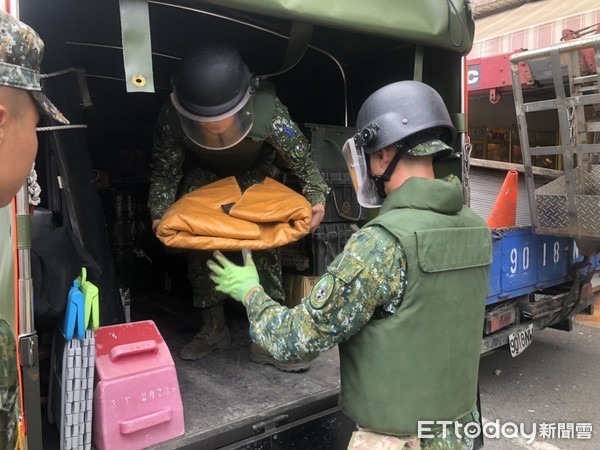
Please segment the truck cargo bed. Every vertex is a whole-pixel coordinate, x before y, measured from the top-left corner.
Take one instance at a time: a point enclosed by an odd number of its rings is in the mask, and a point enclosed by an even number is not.
[[[308,371],[300,373],[284,373],[271,366],[259,365],[249,361],[251,339],[248,334],[248,324],[243,307],[231,301],[226,303],[226,318],[232,334],[232,344],[225,349],[217,350],[200,361],[185,361],[178,357],[179,349],[195,335],[200,319],[196,309],[171,296],[159,293],[132,299],[131,312],[133,321],[150,319],[155,322],[173,355],[184,409],[185,435],[156,445],[152,449],[176,449],[248,448],[251,443],[266,441],[260,448],[271,448],[268,442],[274,439],[280,443],[286,431],[298,426],[319,429],[312,432],[308,429],[301,432],[306,448],[346,448],[354,424],[341,414],[337,405],[339,386],[339,359],[336,347],[316,358]],[[301,445],[302,439],[295,444]],[[314,439],[310,443],[305,439]]]
[[[242,306],[234,303],[227,303],[226,315],[232,334],[232,345],[225,349],[216,351],[200,361],[184,361],[177,356],[181,347],[193,337],[200,322],[196,311],[192,308],[171,308],[168,297],[155,295],[133,301],[133,318],[153,318],[171,349],[177,370],[185,413],[186,433],[184,437],[161,445],[161,449],[179,448],[178,444],[197,442],[206,442],[206,448],[224,445],[260,433],[261,429],[254,426],[261,422],[268,422],[277,416],[290,414],[289,409],[306,409],[295,413],[301,416],[313,414],[329,407],[336,407],[339,384],[339,361],[337,347],[317,358],[306,373],[284,373],[271,366],[258,365],[249,361],[250,343],[247,321]],[[289,422],[292,417],[280,418],[280,425]],[[317,409],[311,411],[311,405]]]

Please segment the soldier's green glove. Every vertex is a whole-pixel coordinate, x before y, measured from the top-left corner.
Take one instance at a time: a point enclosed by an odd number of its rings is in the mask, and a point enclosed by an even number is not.
[[[236,300],[245,304],[247,296],[255,289],[261,289],[259,278],[250,250],[246,248],[242,252],[244,265],[238,266],[227,259],[221,252],[217,251],[213,252],[213,257],[220,263],[218,264],[211,260],[207,262],[208,267],[214,273],[210,277],[216,284],[216,290],[229,295]]]

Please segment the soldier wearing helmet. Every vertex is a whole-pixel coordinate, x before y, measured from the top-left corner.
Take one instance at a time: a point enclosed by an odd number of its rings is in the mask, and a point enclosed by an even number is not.
[[[417,81],[400,81],[380,88],[364,101],[357,118],[357,134],[346,143],[344,151],[361,204],[370,207],[381,206],[378,216],[352,235],[341,254],[335,259],[299,306],[289,309],[272,301],[261,286],[249,251],[244,252],[244,266],[236,266],[217,251],[209,264],[218,290],[228,293],[246,306],[252,339],[281,361],[308,361],[339,343],[341,380],[340,405],[344,413],[359,425],[348,448],[472,448],[472,438],[452,432],[445,434],[434,428],[419,440],[418,420],[458,422],[463,425],[478,420],[476,398],[481,332],[491,259],[491,237],[485,221],[464,205],[462,185],[454,175],[440,180],[434,177],[433,159],[450,155],[455,132],[442,99],[434,89]]]
[[[329,189],[310,155],[309,143],[276,95],[272,84],[253,75],[236,50],[229,45],[208,43],[197,48],[184,59],[175,80],[173,90],[158,118],[153,144],[153,170],[148,203],[155,231],[165,211],[180,196],[222,178],[234,175],[243,191],[268,176],[272,177],[277,166],[298,176],[303,194],[312,205],[311,231],[315,230],[323,218],[325,201]],[[200,309],[203,326],[194,339],[182,348],[180,355],[183,359],[194,360],[204,357],[214,350],[228,345],[231,341],[223,310],[224,294],[216,291],[208,278],[206,262],[211,254],[200,251],[188,251],[186,255],[189,277],[193,289],[194,305]],[[273,299],[283,303],[284,297],[279,249],[273,249],[256,253],[256,262],[265,289]],[[275,365],[279,370],[294,371],[306,369],[308,364],[284,364],[273,359],[262,348],[252,345],[251,361]]]
[[[15,335],[11,329],[15,322],[12,312],[14,308],[14,272],[12,247],[14,232],[11,228],[13,223],[12,210],[9,204],[30,173],[37,153],[37,141],[36,128],[41,113],[63,123],[69,123],[41,91],[40,78],[40,67],[43,55],[44,43],[33,29],[4,11],[0,11],[0,449],[14,449],[18,439],[19,403],[18,378]]]

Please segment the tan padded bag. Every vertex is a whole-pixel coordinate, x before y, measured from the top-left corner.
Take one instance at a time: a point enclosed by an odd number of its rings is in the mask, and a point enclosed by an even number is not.
[[[157,236],[166,246],[180,248],[202,250],[239,250],[246,248],[253,250],[262,250],[279,247],[298,240],[309,233],[312,215],[312,207],[305,197],[282,184],[268,177],[261,183],[251,186],[243,194],[234,176],[210,184],[186,194],[173,204],[165,213],[157,229]]]

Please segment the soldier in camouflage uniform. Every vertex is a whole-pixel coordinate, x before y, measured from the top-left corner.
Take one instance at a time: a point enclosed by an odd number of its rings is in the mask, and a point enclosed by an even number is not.
[[[491,237],[485,222],[464,204],[461,182],[453,175],[439,180],[434,178],[433,159],[449,153],[456,134],[440,95],[424,83],[404,81],[385,86],[370,96],[362,106],[357,119],[358,133],[343,148],[351,170],[360,171],[360,176],[354,176],[359,201],[364,206],[381,206],[379,215],[351,237],[341,254],[337,256],[306,298],[291,310],[272,301],[260,285],[249,251],[244,251],[244,264],[238,267],[217,251],[209,264],[217,289],[246,304],[252,339],[281,361],[307,361],[339,343],[341,382],[340,407],[358,426],[347,448],[362,449],[473,449],[473,439],[449,427],[445,436],[441,424],[431,425],[432,431],[419,438],[418,420],[453,421],[463,425],[479,421],[476,399],[481,332],[491,259]]]
[[[16,444],[17,432],[19,396],[15,338],[11,328],[5,320],[0,317],[0,427],[0,448],[14,449]]]
[[[5,12],[0,11],[0,230],[0,449],[12,450],[16,447],[19,416],[19,394],[15,335],[12,329],[14,325],[14,273],[12,247],[13,238],[12,225],[12,209],[8,204],[23,184],[31,170],[37,151],[36,127],[40,114],[46,114],[64,123],[68,123],[64,117],[41,92],[40,79],[40,65],[42,58],[44,44],[35,31]]]
[[[266,176],[273,177],[276,166],[297,175],[304,195],[313,206],[312,231],[316,229],[323,217],[325,200],[329,189],[310,156],[310,147],[306,138],[291,119],[286,108],[276,96],[272,85],[253,77],[235,49],[225,45],[208,44],[197,49],[184,60],[170,97],[160,112],[153,143],[153,170],[148,203],[155,229],[167,208],[180,196],[227,176],[234,176],[243,190],[263,180]],[[189,277],[193,289],[194,305],[200,308],[203,326],[193,340],[182,348],[180,355],[183,359],[194,360],[204,357],[213,350],[228,345],[231,340],[223,312],[224,295],[216,291],[208,276],[207,261],[210,256],[208,252],[190,251],[186,253]],[[279,249],[256,252],[256,262],[263,285],[273,299],[283,303],[284,297]],[[272,364],[282,370],[300,370],[306,368],[306,364],[284,364],[274,360],[260,348],[252,346],[251,359],[256,362]]]

